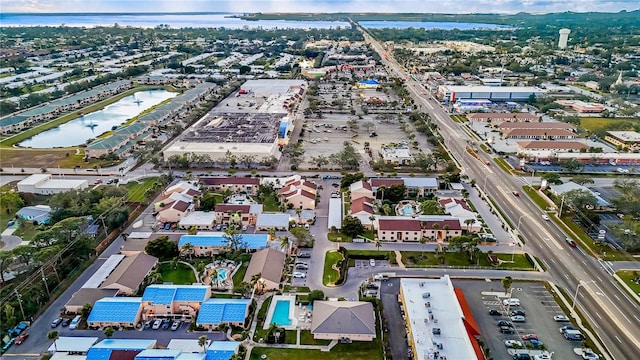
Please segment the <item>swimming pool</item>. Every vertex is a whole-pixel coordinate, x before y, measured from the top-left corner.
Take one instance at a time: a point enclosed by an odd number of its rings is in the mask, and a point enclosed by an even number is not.
[[[217,280],[220,282],[224,281],[227,277],[227,274],[228,270],[224,268],[220,268],[218,269],[217,270]]]
[[[291,326],[292,322],[289,315],[290,309],[291,303],[290,305],[290,300],[277,300],[272,316],[271,323],[274,323],[279,326]]]
[[[401,209],[401,213],[404,215],[413,215],[415,212],[412,205],[408,204],[406,205],[404,205]]]

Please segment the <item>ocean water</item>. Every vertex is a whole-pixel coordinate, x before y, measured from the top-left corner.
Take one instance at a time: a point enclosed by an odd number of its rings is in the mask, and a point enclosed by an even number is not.
[[[424,28],[427,30],[439,29],[444,30],[451,30],[455,29],[464,30],[476,30],[480,29],[487,30],[513,30],[514,28],[509,26],[493,24],[479,23],[447,22],[423,22],[401,21],[360,21],[359,24],[364,28],[391,28],[398,29],[417,28],[415,29]]]

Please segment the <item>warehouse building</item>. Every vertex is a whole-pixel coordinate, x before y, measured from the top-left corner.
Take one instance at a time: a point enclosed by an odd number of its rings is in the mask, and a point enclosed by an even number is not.
[[[540,96],[547,94],[545,90],[535,87],[517,87],[507,86],[503,87],[489,86],[468,86],[442,85],[438,87],[438,97],[444,101],[453,102],[459,99],[484,99],[494,101],[527,101],[531,95]]]
[[[88,187],[88,180],[66,179],[53,179],[51,174],[34,174],[19,182],[18,181],[17,187],[19,192],[43,195],[50,195],[65,192],[72,190],[82,190]]]

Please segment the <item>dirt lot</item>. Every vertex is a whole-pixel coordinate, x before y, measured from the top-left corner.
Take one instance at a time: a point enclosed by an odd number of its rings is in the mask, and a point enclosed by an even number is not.
[[[64,149],[30,149],[8,148],[2,148],[0,151],[0,163],[2,167],[9,168],[51,168],[55,167],[66,168],[72,168],[76,166],[85,169],[90,169],[96,166],[104,168],[114,166],[122,161],[116,161],[92,159],[88,162],[84,162],[83,155],[76,154],[76,149],[72,148]]]

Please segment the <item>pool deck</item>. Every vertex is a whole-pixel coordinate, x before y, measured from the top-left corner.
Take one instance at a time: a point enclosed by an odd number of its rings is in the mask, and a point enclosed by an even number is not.
[[[264,322],[263,329],[268,329],[271,324],[276,305],[279,299],[289,301],[290,308],[289,309],[289,314],[291,322],[291,325],[287,326],[281,326],[286,330],[294,330],[298,328],[305,330],[311,328],[311,311],[305,306],[296,306],[296,294],[285,294],[281,295],[274,295],[271,301],[267,314],[266,321]]]

